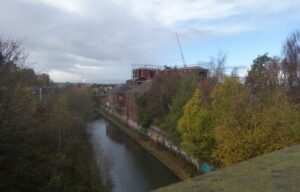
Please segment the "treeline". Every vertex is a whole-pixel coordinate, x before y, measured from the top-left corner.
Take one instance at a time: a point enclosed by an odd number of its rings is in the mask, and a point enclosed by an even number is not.
[[[255,59],[245,78],[240,78],[235,69],[230,76],[224,73],[225,56],[221,57],[216,61],[216,66],[205,80],[199,80],[197,76],[180,76],[175,72],[163,77],[157,77],[153,87],[147,95],[138,99],[139,107],[139,123],[146,127],[153,124],[162,128],[166,136],[179,145],[191,155],[201,160],[207,161],[218,166],[226,166],[294,144],[300,143],[300,32],[294,31],[283,44],[283,57],[269,57],[267,53],[259,56]]]
[[[86,122],[93,117],[93,103],[86,89],[72,86],[61,89],[56,88],[49,78],[47,74],[38,75],[31,69],[25,67],[25,62],[26,56],[20,43],[16,41],[0,39],[0,149],[0,191],[90,191],[104,191],[108,190],[102,184],[100,176],[95,161],[92,149],[85,128]],[[40,91],[42,91],[42,97],[40,97]]]
[[[138,110],[138,123],[146,128],[153,124],[162,128],[166,136],[173,141],[178,144],[181,142],[180,136],[177,130],[176,131],[177,122],[183,114],[183,110],[182,109],[185,104],[191,97],[195,89],[200,78],[196,73],[188,73],[188,75],[183,75],[179,73],[175,70],[170,70],[162,73],[158,73],[153,80],[153,85],[146,95],[141,97],[137,98]]]

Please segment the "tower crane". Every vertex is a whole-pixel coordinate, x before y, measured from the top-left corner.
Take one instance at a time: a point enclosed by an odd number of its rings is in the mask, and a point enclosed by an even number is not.
[[[175,33],[175,34],[177,41],[180,51],[182,60],[184,67],[186,67],[186,64],[182,49],[179,37],[177,33]]]

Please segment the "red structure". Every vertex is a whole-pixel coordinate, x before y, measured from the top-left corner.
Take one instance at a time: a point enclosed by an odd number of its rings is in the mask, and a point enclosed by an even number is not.
[[[109,109],[123,116],[126,116],[127,112],[126,107],[126,92],[128,89],[128,87],[124,84],[119,84],[110,90],[109,94],[107,96],[107,100],[106,107],[111,108]]]
[[[208,70],[203,68],[199,66],[186,66],[178,68],[175,67],[173,68],[168,67],[162,68],[150,66],[150,67],[146,66],[142,66],[139,68],[134,68],[132,71],[132,79],[127,80],[125,84],[120,84],[111,89],[107,95],[106,106],[108,108],[113,112],[121,116],[125,119],[130,120],[137,123],[138,115],[136,99],[140,97],[145,95],[150,89],[153,84],[152,79],[157,75],[166,75],[171,72],[173,73],[177,73],[181,76],[187,76],[193,73],[199,75],[200,79],[206,78],[208,74]]]
[[[132,77],[133,79],[136,78],[140,78],[144,80],[149,80],[153,78],[158,71],[157,69],[145,68],[139,68],[137,69],[133,69],[132,73]]]
[[[149,67],[145,65],[145,66],[140,67],[138,68],[134,68],[132,71],[132,79],[127,80],[126,83],[126,84],[130,86],[134,86],[142,84],[145,81],[153,79],[154,77],[160,70],[158,67]]]
[[[128,119],[130,119],[136,122],[137,122],[138,118],[137,104],[136,101],[137,98],[145,95],[150,89],[153,83],[153,81],[151,80],[146,80],[141,84],[133,87],[129,90],[127,92],[126,97],[127,115]]]

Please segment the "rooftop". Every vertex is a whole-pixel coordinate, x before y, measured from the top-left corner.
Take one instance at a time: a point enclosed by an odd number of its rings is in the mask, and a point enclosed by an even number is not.
[[[128,87],[124,84],[119,84],[115,86],[108,92],[111,93],[118,93],[116,94],[125,93],[128,89]]]
[[[143,94],[147,92],[151,87],[153,83],[153,81],[151,80],[147,80],[145,81],[139,85],[133,87],[127,92],[132,93]]]

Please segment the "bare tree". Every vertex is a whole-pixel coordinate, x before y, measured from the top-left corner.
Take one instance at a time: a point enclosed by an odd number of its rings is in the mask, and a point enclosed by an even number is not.
[[[270,61],[265,64],[266,71],[265,74],[266,82],[267,86],[271,89],[273,89],[277,88],[282,85],[283,81],[280,66],[280,62],[281,62],[280,58],[276,57],[273,57]]]
[[[212,57],[211,59],[212,65],[213,66],[215,67],[214,71],[214,75],[212,75],[216,77],[218,82],[222,82],[224,78],[225,74],[225,65],[227,57],[226,53],[224,51],[220,50],[218,53],[218,54],[216,58]]]
[[[284,58],[282,62],[282,70],[284,78],[284,82],[286,86],[291,97],[297,101],[298,102],[300,102],[300,32],[298,31],[294,31],[287,39],[283,46],[283,52]]]
[[[24,107],[23,103],[28,103],[28,98],[29,94],[25,94],[24,90],[20,90],[21,76],[19,72],[24,68],[26,55],[21,45],[21,42],[13,40],[5,40],[2,38],[0,38],[0,127],[4,127],[7,128],[11,126],[16,122],[18,118],[25,117],[27,113],[22,114]],[[22,121],[18,121],[18,123],[22,123]]]
[[[1,37],[0,38],[0,64],[1,66],[7,64],[12,64],[16,65],[20,67],[24,66],[26,58],[26,55],[24,49],[21,45],[21,41],[19,41],[11,39],[6,40]]]

